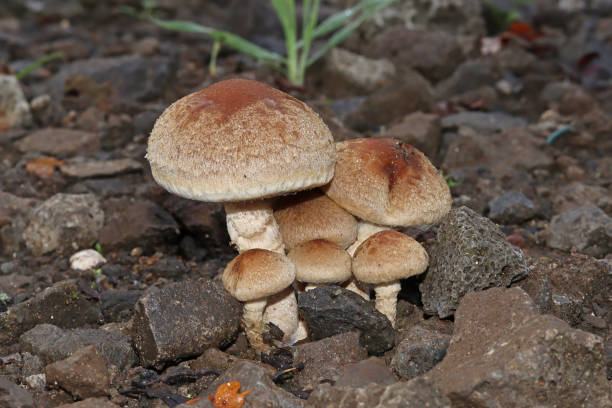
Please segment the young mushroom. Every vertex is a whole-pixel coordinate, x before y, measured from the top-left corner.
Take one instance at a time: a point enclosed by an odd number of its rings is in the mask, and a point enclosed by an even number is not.
[[[267,298],[282,291],[291,285],[295,278],[295,266],[286,256],[275,252],[263,249],[252,249],[244,252],[235,257],[226,267],[222,276],[222,281],[225,288],[230,294],[244,303],[243,320],[244,329],[251,346],[258,351],[265,351],[267,347],[263,340],[262,334],[264,327],[262,316],[267,303]],[[297,310],[287,310],[286,313],[297,313]]]
[[[306,291],[313,289],[318,286],[343,282],[351,278],[351,257],[346,251],[336,244],[326,240],[318,239],[306,242],[292,249],[287,256],[294,264],[296,268],[296,280],[306,283]]]
[[[395,323],[397,296],[401,288],[400,279],[420,274],[426,270],[429,260],[427,252],[417,241],[402,233],[392,230],[385,230],[372,235],[359,246],[354,255],[352,265],[353,273],[358,280],[369,283],[375,284],[376,300],[376,308],[387,317],[394,327]]]
[[[284,253],[284,246],[267,198],[320,186],[327,183],[333,175],[336,153],[331,133],[318,115],[304,103],[263,83],[242,79],[233,79],[219,82],[182,98],[170,105],[157,120],[148,141],[147,155],[154,179],[167,190],[180,196],[201,201],[226,203],[227,226],[232,242],[240,253],[252,248],[261,248]]]

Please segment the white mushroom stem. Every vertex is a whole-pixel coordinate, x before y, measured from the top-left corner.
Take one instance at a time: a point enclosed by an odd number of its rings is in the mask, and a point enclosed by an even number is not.
[[[366,221],[360,220],[358,223],[358,229],[357,240],[347,248],[347,252],[352,256],[358,247],[367,239],[372,235],[378,232],[389,229],[388,227],[383,226],[376,224],[371,223]]]
[[[397,296],[401,289],[401,285],[399,280],[394,280],[392,281],[378,284],[374,287],[376,295],[376,309],[385,315],[390,321],[393,327],[395,327]]]
[[[227,227],[232,244],[235,245],[239,253],[254,248],[260,248],[284,254],[284,246],[278,225],[273,215],[273,211],[268,200],[258,200],[250,202],[227,203],[225,206]]]
[[[263,314],[263,323],[271,322],[282,330],[284,334],[283,341],[286,345],[291,345],[295,343],[297,335],[296,334],[298,327],[298,315],[297,300],[291,285],[287,289],[275,295],[268,297],[267,305]]]
[[[265,298],[245,302],[243,310],[243,318],[244,329],[249,342],[254,349],[260,351],[264,351],[267,347],[264,342],[262,337],[263,327],[263,323],[262,316],[267,303]]]

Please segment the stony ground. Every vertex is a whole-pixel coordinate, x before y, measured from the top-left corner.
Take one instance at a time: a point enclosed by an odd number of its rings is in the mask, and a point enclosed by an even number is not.
[[[213,406],[208,399],[224,381],[239,381],[248,407],[423,407],[477,406],[612,407],[612,218],[612,7],[609,1],[526,2],[518,11],[532,26],[506,33],[503,18],[511,2],[495,1],[496,13],[476,0],[445,2],[400,1],[370,22],[309,71],[304,89],[288,89],[277,73],[244,56],[223,49],[214,78],[207,70],[212,42],[201,36],[171,33],[117,12],[117,6],[139,2],[74,0],[34,2],[4,0],[0,8],[0,94],[0,407],[172,407],[198,397],[189,406]],[[338,141],[358,137],[395,137],[418,147],[448,176],[455,207],[439,226],[404,230],[425,245],[432,261],[425,275],[402,282],[396,329],[367,301],[338,287],[321,288],[298,297],[300,312],[311,327],[311,339],[287,348],[278,343],[272,330],[267,339],[278,348],[256,357],[240,328],[241,304],[224,291],[218,274],[232,257],[221,206],[173,197],[155,184],[144,156],[147,137],[156,118],[173,100],[216,81],[235,76],[256,79],[287,90],[319,111]],[[159,1],[162,15],[227,28],[273,49],[282,50],[282,33],[266,1],[209,1]],[[106,260],[101,266],[79,270],[71,268],[70,255],[85,248],[97,248]],[[17,81],[12,75],[41,56],[57,51],[65,54]],[[324,1],[323,16],[355,3],[345,0]]]

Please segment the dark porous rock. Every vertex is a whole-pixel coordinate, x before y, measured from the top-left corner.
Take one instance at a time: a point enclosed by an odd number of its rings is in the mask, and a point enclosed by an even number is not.
[[[419,287],[425,312],[444,318],[452,315],[462,297],[468,293],[494,287],[508,287],[511,283],[527,276],[527,265],[524,255],[520,249],[507,242],[503,233],[493,222],[463,206],[452,210],[443,220],[437,232],[437,242],[430,251],[430,264],[424,280]]]
[[[133,316],[136,302],[142,296],[143,292],[138,290],[109,290],[102,293],[100,297],[100,306],[105,322],[121,322],[128,321]]]
[[[365,300],[355,293],[337,286],[330,285],[316,288],[300,294],[298,298],[298,306],[300,315],[305,321],[308,327],[311,339],[316,340],[346,332],[355,331],[360,332],[360,341],[370,354],[381,354],[393,347],[395,333],[388,319],[375,308],[374,304]]]
[[[44,364],[49,364],[67,358],[80,348],[91,345],[95,345],[109,366],[113,365],[122,370],[134,365],[137,359],[129,337],[123,334],[97,329],[79,329],[65,330],[50,324],[40,324],[23,334],[20,339],[21,350],[39,357]]]
[[[91,194],[66,194],[58,193],[42,203],[33,210],[29,224],[23,233],[23,238],[28,249],[35,255],[45,254],[55,250],[59,253],[68,254],[75,252],[79,249],[91,247],[98,240],[98,234],[104,223],[104,214],[95,196]]]
[[[64,404],[55,408],[119,408],[119,406],[111,402],[107,399],[98,397],[99,398],[88,398],[84,400],[73,403],[68,404]]]
[[[346,123],[351,127],[358,131],[371,130],[383,125],[387,125],[393,121],[399,119],[412,112],[429,110],[433,102],[433,94],[431,86],[428,81],[415,71],[406,69],[396,75],[394,79],[368,96],[358,107],[356,111],[347,116]]]
[[[0,345],[7,345],[17,341],[19,336],[39,324],[50,323],[65,328],[80,327],[97,323],[100,317],[100,311],[97,302],[83,295],[77,282],[72,280],[60,282],[44,290],[29,300],[16,304],[8,309],[5,313],[0,313]]]
[[[253,390],[245,396],[245,406],[255,408],[300,408],[306,406],[306,402],[296,397],[288,392],[277,386],[263,369],[254,363],[249,361],[237,361],[209,386],[207,390],[198,396],[202,399],[208,400],[207,395],[214,395],[218,387],[223,384],[232,381],[237,381],[241,384],[240,392],[248,390]],[[200,405],[190,404],[189,407],[194,406]]]
[[[95,152],[100,149],[100,140],[96,133],[78,130],[63,128],[46,128],[37,130],[16,142],[15,145],[21,152],[32,152],[43,153],[58,156],[71,156],[78,153]]]
[[[435,367],[425,375],[438,385],[455,406],[468,407],[490,406],[527,407],[541,406],[550,407],[598,407],[611,406],[610,389],[606,381],[603,354],[603,341],[600,337],[583,331],[570,328],[566,323],[551,315],[538,315],[536,306],[521,288],[494,288],[486,291],[468,294],[463,299],[455,315],[455,329],[446,357]]]
[[[305,368],[295,374],[294,377],[287,382],[287,386],[294,391],[298,391],[306,389],[312,389],[321,382],[329,381],[334,382],[338,380],[342,374],[344,366],[350,363],[355,363],[364,360],[367,356],[367,352],[359,343],[359,334],[355,332],[347,332],[320,340],[295,346],[293,353],[293,365],[303,364]]]
[[[381,137],[388,137],[395,138],[414,146],[420,150],[428,157],[435,160],[439,149],[442,135],[441,136],[440,116],[433,114],[428,114],[421,112],[415,112],[406,116],[398,123],[392,126],[387,130],[381,134]]]
[[[129,248],[138,246],[148,250],[162,243],[170,243],[178,241],[179,235],[179,226],[171,215],[158,205],[150,201],[143,200],[130,203],[121,210],[121,212],[113,216],[100,231],[100,236],[99,240],[103,248]]]
[[[612,252],[612,218],[608,216],[605,212],[598,207],[593,205],[586,205],[562,213],[553,217],[548,229],[548,239],[547,243],[549,247],[568,251],[574,249],[580,252],[599,258],[603,257],[607,254]]]
[[[405,331],[403,337],[395,349],[393,357],[390,364],[393,372],[403,380],[408,380],[418,376],[426,372],[432,368],[443,359],[445,355],[450,342],[450,335],[440,331],[434,330],[426,325],[419,324]]]
[[[342,369],[340,376],[337,380],[334,385],[340,387],[363,387],[371,384],[390,385],[396,383],[397,381],[391,370],[387,366],[383,358],[376,357],[371,357],[358,362],[345,365]]]
[[[510,192],[496,197],[489,202],[489,218],[496,222],[504,224],[518,224],[533,218],[536,213],[536,207],[533,201],[529,200],[522,192]]]
[[[612,326],[612,300],[608,294],[612,286],[612,267],[604,262],[589,256],[580,254],[573,254],[568,256],[552,259],[544,256],[531,262],[529,277],[518,284],[533,298],[540,312],[552,314],[574,327],[600,335],[604,337]]]
[[[319,408],[319,407],[336,408],[374,407],[379,408],[420,408],[424,407],[433,408],[451,408],[451,402],[431,381],[417,378],[407,382],[398,382],[388,386],[373,384],[358,388],[333,386],[329,384],[322,384],[313,391],[308,400],[308,407]]]
[[[8,408],[33,408],[36,406],[31,393],[16,384],[1,376],[0,377],[0,406]]]
[[[242,308],[240,303],[228,294],[222,287],[220,282],[202,279],[197,281],[185,281],[173,284],[144,296],[137,302],[133,326],[135,345],[140,356],[142,365],[146,367],[163,367],[164,363],[198,355],[210,347],[223,347],[229,345],[236,335],[240,324]]]
[[[168,279],[176,279],[187,276],[191,270],[189,266],[180,258],[175,256],[166,256],[150,266],[143,269],[143,275],[151,274],[154,277],[162,277]]]
[[[69,358],[47,365],[45,368],[46,382],[50,387],[56,385],[67,391],[76,399],[80,399],[92,397],[101,397],[109,394],[110,382],[105,359],[94,345],[90,345],[77,350]]]

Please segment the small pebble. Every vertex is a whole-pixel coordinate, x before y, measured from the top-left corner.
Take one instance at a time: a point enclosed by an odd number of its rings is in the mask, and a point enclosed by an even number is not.
[[[87,270],[95,268],[97,266],[107,262],[107,261],[100,253],[95,250],[91,249],[85,249],[87,250],[82,250],[74,254],[70,257],[70,265],[72,269],[77,270]]]
[[[140,257],[143,253],[143,249],[140,247],[136,247],[131,250],[130,255],[133,257]]]

